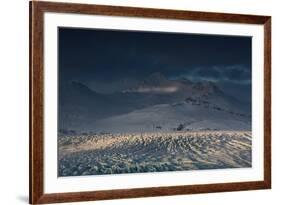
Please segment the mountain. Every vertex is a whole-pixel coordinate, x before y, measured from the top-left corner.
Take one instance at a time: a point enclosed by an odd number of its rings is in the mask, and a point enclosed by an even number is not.
[[[207,130],[211,129],[220,130],[247,130],[251,129],[251,107],[250,103],[243,103],[238,99],[223,92],[215,83],[206,81],[198,82],[193,82],[186,79],[181,79],[171,80],[159,73],[154,73],[135,86],[119,92],[111,93],[99,93],[94,91],[85,85],[79,82],[72,82],[66,85],[61,85],[59,89],[59,128],[81,131],[106,132],[130,132],[151,131],[155,130],[162,131],[173,130],[177,129],[184,130]]]
[[[95,108],[104,106],[107,107],[112,107],[109,105],[107,97],[99,93],[93,91],[86,86],[81,83],[77,82],[72,82],[65,85],[61,85],[59,89],[59,127],[62,129],[76,129],[82,124],[87,123],[91,119],[97,119],[103,114],[100,110]]]

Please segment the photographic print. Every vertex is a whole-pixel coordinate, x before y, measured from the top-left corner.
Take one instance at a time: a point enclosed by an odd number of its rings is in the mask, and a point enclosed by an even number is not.
[[[217,169],[236,168],[248,168],[252,166],[252,74],[252,38],[247,36],[214,35],[183,33],[75,28],[58,27],[58,177],[69,176],[119,174]]]
[[[37,1],[30,1],[30,34],[29,38],[30,48],[30,101],[29,188],[30,204],[38,204],[145,197],[265,189],[271,189],[271,17],[268,16],[145,8]]]

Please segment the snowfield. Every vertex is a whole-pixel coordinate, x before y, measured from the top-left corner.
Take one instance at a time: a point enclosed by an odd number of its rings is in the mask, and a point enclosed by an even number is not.
[[[136,110],[132,112],[121,115],[115,116],[94,122],[96,123],[91,126],[91,130],[97,133],[107,131],[105,132],[116,133],[129,132],[137,133],[142,132],[154,132],[157,127],[162,128],[156,131],[169,132],[176,128],[181,124],[183,124],[183,130],[193,131],[210,130],[236,130],[234,131],[243,130],[251,130],[251,118],[242,114],[222,109],[223,108],[218,107],[218,111],[214,105],[206,107],[202,105],[192,105],[189,103],[184,102],[171,105],[167,104],[162,104],[151,106],[147,108]]]
[[[68,136],[59,136],[58,139],[59,154],[58,152],[59,162],[58,176],[70,176],[93,175],[129,173],[151,172],[174,171],[228,168],[234,168],[251,167],[251,131],[174,131],[172,132],[154,132],[133,134],[100,134]]]

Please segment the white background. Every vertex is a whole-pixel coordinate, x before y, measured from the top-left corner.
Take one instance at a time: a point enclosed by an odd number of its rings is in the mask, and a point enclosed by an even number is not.
[[[0,77],[0,121],[1,135],[0,152],[0,204],[27,204],[28,194],[28,80],[28,1],[24,0],[15,0],[13,1],[1,1],[0,24],[1,22],[0,39],[0,68],[1,72]],[[255,203],[280,204],[281,184],[281,179],[280,175],[281,169],[280,159],[281,153],[279,146],[281,143],[279,116],[281,113],[281,96],[280,92],[281,82],[278,77],[281,75],[281,63],[280,59],[281,51],[281,17],[280,8],[278,1],[270,0],[231,0],[227,1],[223,0],[179,0],[175,1],[171,0],[136,0],[132,1],[126,0],[79,0],[79,2],[86,2],[90,3],[147,7],[210,11],[240,13],[272,15],[273,19],[273,76],[272,74],[273,96],[272,134],[273,140],[273,190],[267,190],[226,193],[208,194],[162,197],[94,202],[98,205],[115,204],[166,204],[214,204],[218,205],[223,204],[236,204]],[[82,204],[93,204],[90,202]]]

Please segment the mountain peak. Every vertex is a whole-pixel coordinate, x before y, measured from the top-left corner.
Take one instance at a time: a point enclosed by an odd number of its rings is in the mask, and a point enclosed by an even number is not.
[[[190,85],[193,84],[193,80],[192,82],[190,79],[183,77],[181,77],[175,80],[176,81],[180,82],[186,85]]]
[[[218,86],[213,82],[209,81],[204,81],[202,82],[198,82],[193,85],[193,88],[196,90],[206,93],[210,94],[211,93],[222,93],[222,92]]]
[[[154,73],[153,73],[149,76],[143,81],[143,84],[158,85],[162,84],[167,82],[168,80],[162,73],[158,72]]]
[[[84,84],[78,81],[71,81],[71,84],[72,86],[81,88],[90,89],[89,87],[88,87]]]
[[[73,89],[79,92],[88,93],[96,93],[92,90],[86,85],[80,82],[76,81],[72,81],[71,83],[71,87],[75,88]]]

